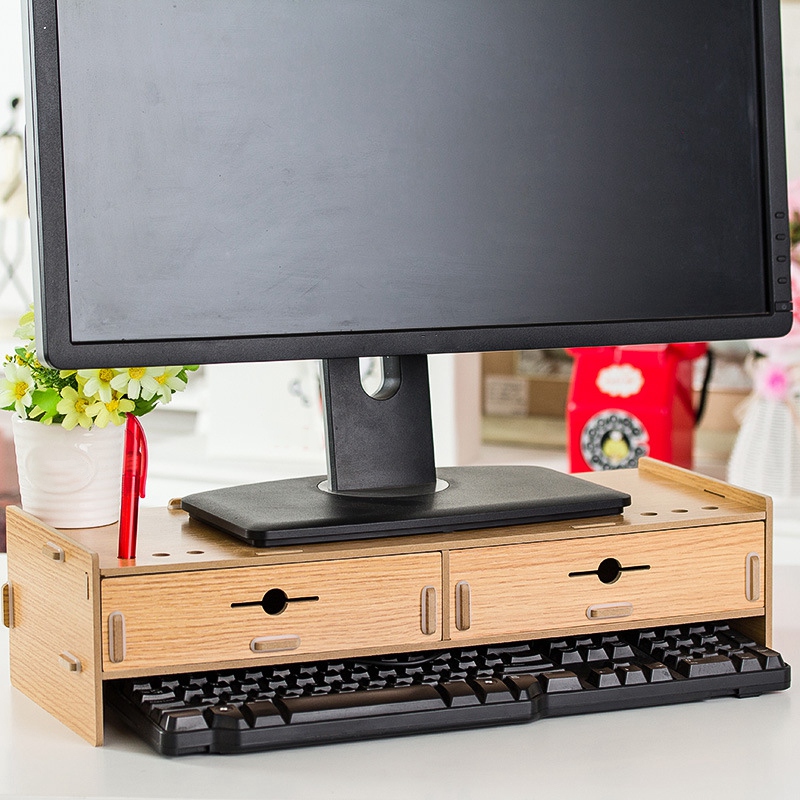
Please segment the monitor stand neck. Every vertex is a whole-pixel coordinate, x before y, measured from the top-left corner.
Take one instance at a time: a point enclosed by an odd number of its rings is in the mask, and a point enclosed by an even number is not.
[[[237,486],[182,497],[182,507],[195,518],[217,527],[257,547],[302,544],[495,527],[577,517],[620,514],[631,496],[538,466],[483,466],[446,468],[435,471],[427,360],[423,354],[384,359],[384,383],[372,396],[362,388],[358,358],[329,359],[323,362],[323,390],[328,450],[328,481],[316,476]]]
[[[325,490],[337,494],[378,497],[411,496],[433,493],[436,482],[427,355],[404,355],[382,358],[383,383],[374,394],[368,394],[362,384],[358,358],[325,359],[322,363],[323,401],[327,448],[328,474]]]

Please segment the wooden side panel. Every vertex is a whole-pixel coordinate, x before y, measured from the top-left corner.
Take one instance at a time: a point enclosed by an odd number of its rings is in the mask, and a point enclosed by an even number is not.
[[[101,745],[103,741],[103,722],[100,656],[100,640],[95,623],[99,610],[99,576],[96,556],[82,549],[66,537],[15,508],[10,508],[7,515],[9,580],[14,589],[14,627],[9,631],[10,671],[12,684],[54,716],[93,745]]]
[[[264,661],[298,660],[305,654],[329,653],[369,647],[376,653],[386,649],[435,647],[442,637],[441,555],[437,553],[420,554],[170,574],[107,578],[102,581],[102,628],[105,675],[186,665],[246,661],[264,653]],[[109,646],[109,616],[116,612],[124,616],[124,658],[112,662]],[[282,611],[279,603],[269,614],[260,604],[268,591],[283,592],[287,600]],[[118,655],[121,645],[114,640],[112,650]]]
[[[759,580],[764,587],[765,526],[759,522],[656,532],[456,551],[450,553],[450,592],[459,581],[466,581],[470,590],[470,626],[467,631],[451,626],[452,640],[493,637],[497,639],[542,635],[555,631],[568,632],[596,622],[599,629],[622,628],[681,618],[687,621],[764,615],[765,592],[751,602],[746,598],[747,555],[756,552],[760,558]],[[607,571],[613,558],[624,568],[612,582],[604,583],[597,571],[605,561]]]

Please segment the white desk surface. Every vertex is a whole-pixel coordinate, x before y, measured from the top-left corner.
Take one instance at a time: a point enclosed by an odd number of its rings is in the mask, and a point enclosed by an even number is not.
[[[408,800],[473,800],[558,797],[598,799],[632,797],[657,798],[800,798],[800,703],[794,690],[747,699],[724,698],[697,703],[543,720],[527,724],[232,756],[205,755],[176,758],[160,757],[120,724],[107,719],[105,747],[93,748],[9,685],[8,636],[5,628],[0,635],[0,798],[232,798],[342,800]],[[776,567],[774,644],[790,664],[800,665],[800,566],[783,566]],[[0,556],[0,582],[5,580],[6,556]]]

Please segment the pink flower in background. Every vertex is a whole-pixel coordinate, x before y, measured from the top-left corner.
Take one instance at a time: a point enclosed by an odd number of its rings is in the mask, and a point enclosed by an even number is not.
[[[791,283],[794,308],[793,312],[794,324],[792,329],[786,338],[796,343],[800,340],[800,180],[790,183],[788,189],[788,208],[792,243],[791,256]]]
[[[770,360],[765,360],[759,366],[755,376],[755,389],[759,396],[776,401],[785,401],[790,390],[792,381],[787,366]]]
[[[793,248],[792,255],[791,276],[792,296],[794,304],[793,309],[794,324],[790,335],[797,336],[800,331],[800,263],[796,260],[800,254],[800,243]]]

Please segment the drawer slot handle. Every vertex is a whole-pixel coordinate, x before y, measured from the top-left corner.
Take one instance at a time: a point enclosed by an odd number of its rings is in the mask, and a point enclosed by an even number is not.
[[[63,548],[49,541],[42,546],[42,553],[48,558],[58,562],[65,562],[65,552]]]
[[[113,663],[120,663],[125,660],[126,650],[126,638],[125,619],[122,612],[116,611],[109,614],[108,622],[109,660]]]
[[[80,660],[72,654],[66,651],[64,651],[59,654],[60,664],[71,673],[80,673],[82,670],[82,665]]]
[[[10,629],[14,627],[14,614],[13,591],[12,584],[9,582],[3,585],[2,590],[3,621],[5,626]]]
[[[275,652],[299,649],[301,641],[299,636],[295,635],[280,635],[278,636],[267,636],[254,638],[250,643],[250,650],[256,653]]]
[[[756,601],[760,599],[760,559],[758,553],[752,552],[746,556],[745,587],[745,594],[748,601]]]
[[[261,600],[255,601],[237,602],[231,603],[231,608],[250,607],[259,606],[269,615],[274,616],[283,613],[289,603],[306,602],[313,602],[319,600],[319,596],[289,597],[283,589],[274,588],[267,591],[264,595]]]
[[[471,588],[468,582],[462,580],[455,584],[455,625],[458,630],[463,631],[468,630],[471,626]]]
[[[569,577],[578,577],[596,575],[603,584],[611,584],[616,582],[620,577],[623,572],[644,571],[651,569],[649,564],[640,565],[623,566],[616,558],[606,558],[601,562],[596,570],[575,571],[568,573]]]
[[[586,615],[590,620],[620,618],[632,615],[633,611],[633,605],[629,602],[618,602],[614,603],[597,604],[588,607],[586,611]]]
[[[424,635],[431,635],[435,633],[437,628],[437,601],[436,588],[431,585],[423,587],[421,594],[421,630]]]

